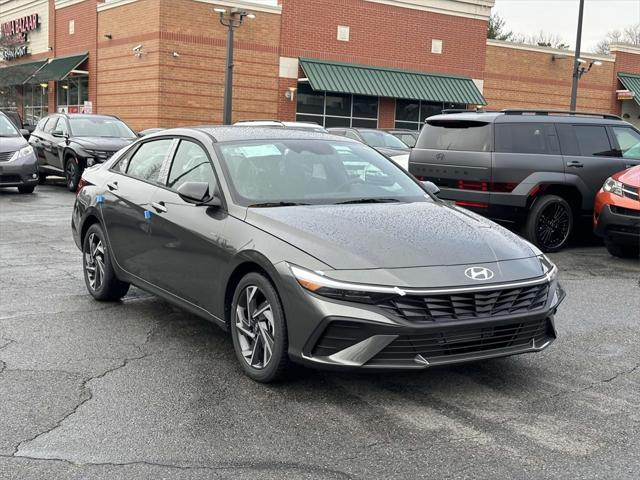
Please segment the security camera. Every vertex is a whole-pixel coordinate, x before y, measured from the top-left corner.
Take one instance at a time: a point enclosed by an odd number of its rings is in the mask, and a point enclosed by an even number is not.
[[[180,57],[180,54],[177,52],[173,52],[172,56],[176,58]]]
[[[132,49],[132,51],[137,52],[138,52],[143,48],[143,44],[140,44],[136,46]]]

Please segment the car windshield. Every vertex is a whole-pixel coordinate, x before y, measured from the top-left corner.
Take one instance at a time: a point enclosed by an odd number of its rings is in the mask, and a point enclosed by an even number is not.
[[[99,137],[122,138],[135,138],[136,136],[132,130],[123,122],[115,118],[93,117],[78,117],[69,119],[71,133],[73,136],[82,137]]]
[[[294,204],[326,204],[429,201],[423,189],[397,165],[374,150],[362,144],[329,140],[291,140],[284,140],[223,143],[217,145],[236,202],[244,206],[286,206]]]
[[[21,136],[19,132],[11,121],[4,115],[0,115],[0,137],[16,137]]]
[[[407,147],[403,142],[394,136],[384,131],[364,130],[359,132],[364,139],[366,144],[375,148],[383,148],[381,147],[396,149],[406,149]]]

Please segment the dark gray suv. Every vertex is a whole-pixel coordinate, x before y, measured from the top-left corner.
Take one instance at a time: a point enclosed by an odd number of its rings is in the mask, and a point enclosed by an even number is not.
[[[551,252],[564,248],[579,217],[591,217],[595,196],[605,180],[613,174],[640,163],[640,158],[633,147],[640,144],[640,131],[614,115],[548,111],[505,110],[500,112],[468,112],[433,116],[428,119],[410,156],[409,171],[420,179],[432,181],[441,188],[440,196],[495,220],[522,228],[526,237],[544,251]]]

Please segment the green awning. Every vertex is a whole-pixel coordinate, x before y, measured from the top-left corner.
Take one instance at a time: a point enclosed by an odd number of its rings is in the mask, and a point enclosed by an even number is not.
[[[466,77],[419,72],[311,59],[300,58],[300,64],[313,89],[322,91],[429,101],[445,102],[478,105],[486,105],[486,101],[471,78]]]
[[[640,75],[638,74],[618,73],[618,78],[624,87],[634,93],[634,99],[640,106]]]
[[[88,53],[86,53],[63,57],[59,57],[52,59],[37,72],[27,83],[41,83],[51,81],[60,81],[67,77],[71,71],[77,69],[88,57]]]
[[[47,60],[43,60],[39,61],[35,61],[0,67],[0,87],[15,85],[21,85],[27,81],[37,70],[47,63]]]

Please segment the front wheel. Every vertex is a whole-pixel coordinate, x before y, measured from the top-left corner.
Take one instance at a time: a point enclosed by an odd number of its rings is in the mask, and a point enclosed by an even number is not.
[[[628,245],[623,245],[615,243],[609,240],[605,240],[605,245],[608,252],[613,256],[621,258],[637,258],[640,254],[640,246]]]
[[[111,301],[118,300],[125,296],[129,289],[130,284],[120,281],[115,275],[113,266],[111,260],[111,255],[105,240],[105,236],[101,226],[98,223],[90,226],[85,236],[83,243],[83,264],[85,283],[89,292],[96,300],[103,301]]]
[[[529,213],[525,227],[525,235],[527,239],[533,243],[544,252],[553,252],[558,251],[565,247],[568,242],[573,230],[573,212],[571,207],[568,202],[561,197],[554,195],[545,195],[536,201]]]
[[[65,175],[66,179],[67,187],[71,192],[76,192],[78,184],[80,180],[81,173],[80,166],[77,160],[74,156],[70,156],[67,160],[65,166]]]
[[[283,310],[278,294],[270,281],[264,276],[258,273],[250,273],[243,278],[236,288],[233,298],[231,313],[231,332],[235,354],[245,373],[253,380],[264,383],[269,383],[282,379],[285,375],[290,363],[287,351],[287,330]]]

